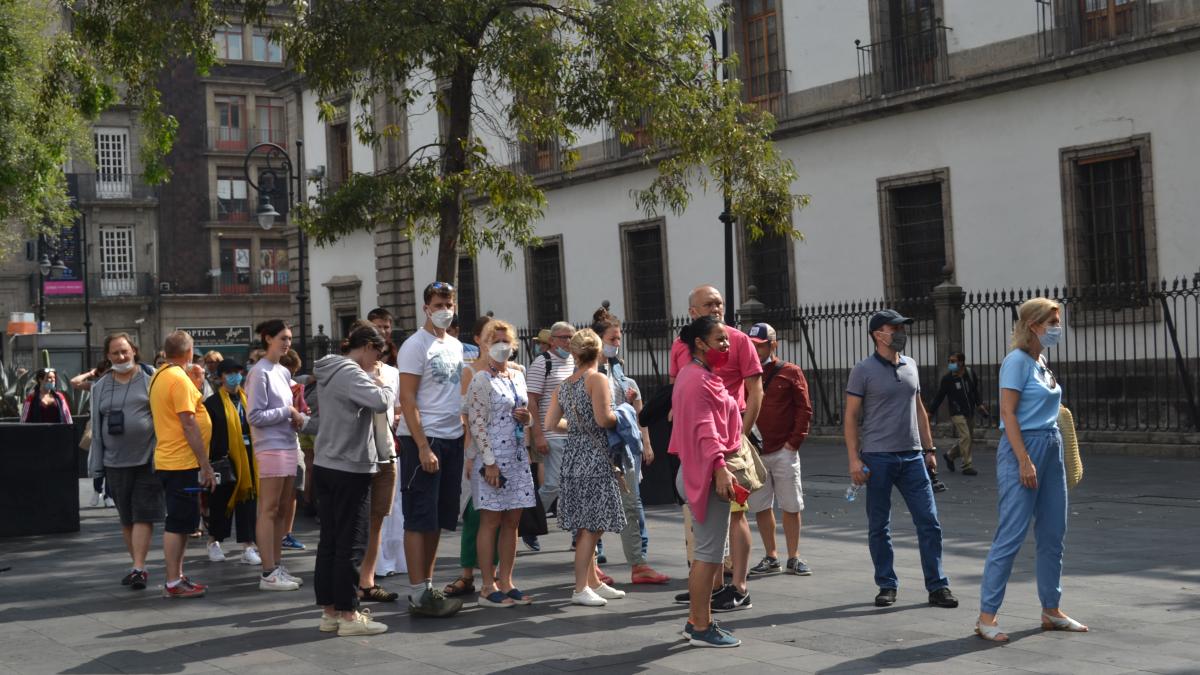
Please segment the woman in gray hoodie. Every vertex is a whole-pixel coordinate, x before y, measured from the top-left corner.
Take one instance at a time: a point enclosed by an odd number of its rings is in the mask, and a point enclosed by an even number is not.
[[[317,384],[318,414],[311,418],[303,431],[316,434],[313,468],[313,489],[317,500],[321,528],[316,560],[314,585],[317,603],[324,608],[319,630],[345,636],[371,635],[385,632],[388,626],[372,620],[367,610],[359,611],[357,588],[359,576],[353,561],[366,545],[371,474],[376,471],[377,453],[374,438],[374,414],[388,410],[393,393],[377,378],[370,375],[385,346],[385,341],[373,326],[363,326],[354,330],[348,338],[345,355],[328,355],[315,363],[314,373]]]

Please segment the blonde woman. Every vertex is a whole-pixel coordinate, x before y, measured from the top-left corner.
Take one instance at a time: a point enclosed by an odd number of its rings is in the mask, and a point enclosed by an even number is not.
[[[999,628],[996,615],[1001,605],[1014,560],[1033,520],[1037,547],[1036,566],[1038,592],[1042,607],[1041,621],[1043,629],[1085,632],[1089,629],[1060,611],[1063,542],[1066,531],[1068,506],[1062,442],[1057,422],[1063,390],[1046,363],[1044,351],[1057,345],[1062,336],[1061,307],[1048,298],[1032,298],[1020,306],[1011,341],[1012,349],[1000,367],[1000,410],[1002,437],[997,452],[997,468],[999,524],[984,568],[981,589],[981,609],[975,632],[984,639],[1006,643],[1010,637]]]

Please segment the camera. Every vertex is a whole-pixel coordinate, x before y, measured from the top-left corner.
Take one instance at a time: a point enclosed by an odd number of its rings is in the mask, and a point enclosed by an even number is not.
[[[105,421],[108,434],[114,436],[123,434],[125,426],[124,413],[120,410],[116,410],[110,412],[105,415]]]

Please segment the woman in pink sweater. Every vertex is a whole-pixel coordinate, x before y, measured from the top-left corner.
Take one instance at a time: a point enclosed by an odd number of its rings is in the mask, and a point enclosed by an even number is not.
[[[676,489],[687,501],[693,515],[694,556],[689,576],[690,613],[683,635],[696,647],[737,647],[741,642],[711,620],[710,598],[713,591],[713,580],[722,565],[724,546],[728,532],[730,513],[729,500],[733,498],[734,480],[724,461],[741,447],[742,424],[737,401],[726,389],[720,377],[712,373],[729,358],[729,341],[725,326],[712,316],[702,316],[681,330],[680,340],[690,348],[690,362],[679,371],[672,394],[673,428],[668,452],[680,458],[680,469],[676,478]]]

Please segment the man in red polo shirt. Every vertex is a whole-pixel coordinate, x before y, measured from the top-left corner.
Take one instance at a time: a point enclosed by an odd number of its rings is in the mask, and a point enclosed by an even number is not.
[[[787,551],[786,572],[806,577],[812,573],[806,562],[798,557],[801,517],[804,506],[801,484],[801,466],[798,450],[810,431],[812,409],[806,378],[798,365],[784,361],[776,356],[777,340],[775,329],[766,323],[757,323],[750,329],[749,336],[763,365],[763,402],[757,425],[762,441],[761,457],[767,470],[767,478],[762,488],[751,494],[748,505],[755,514],[766,557],[750,571],[755,577],[784,571],[777,554],[774,507],[777,503],[783,513],[783,526]]]
[[[748,336],[739,330],[732,329],[727,332],[730,344],[728,362],[714,371],[721,379],[729,392],[737,401],[742,412],[744,430],[749,431],[755,425],[763,399],[761,362]],[[720,588],[713,596],[713,611],[730,611],[750,607],[746,584],[748,576],[751,541],[749,526],[745,516],[748,507],[743,507],[734,502],[731,506],[731,516],[729,534],[730,553],[733,569],[732,585],[724,586],[723,579],[718,579],[713,587]],[[711,285],[696,287],[689,295],[688,315],[692,320],[706,314],[721,320],[724,316],[724,302],[720,291]],[[691,360],[689,347],[677,338],[672,345],[669,373],[672,384],[679,370]],[[687,601],[678,596],[676,601]]]

